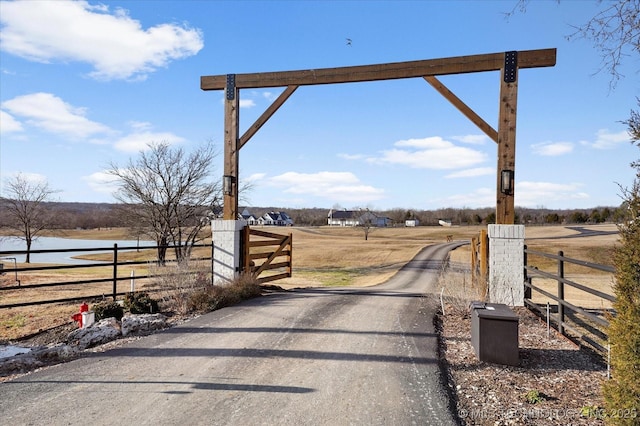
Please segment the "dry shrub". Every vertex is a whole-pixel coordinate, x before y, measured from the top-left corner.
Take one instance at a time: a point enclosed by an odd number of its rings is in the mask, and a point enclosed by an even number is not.
[[[156,284],[162,288],[162,311],[171,311],[183,315],[196,312],[202,313],[211,311],[236,304],[243,300],[261,295],[261,289],[256,279],[248,274],[243,274],[227,284],[221,285],[212,285],[210,277],[210,264],[190,265],[183,261],[180,265],[162,267],[163,271],[155,275]]]
[[[470,272],[458,269],[451,269],[448,265],[444,265],[438,277],[438,287],[442,296],[442,301],[445,311],[442,315],[451,313],[460,316],[464,317],[468,316],[470,302],[475,301],[485,301],[487,297],[488,286],[486,282],[481,282],[479,278],[476,283],[472,281]]]
[[[242,274],[228,284],[224,285],[211,285],[193,293],[189,301],[189,309],[192,311],[204,312],[211,311],[225,307],[234,305],[244,300],[259,296],[261,293],[261,289],[256,279],[251,274]]]
[[[169,311],[184,315],[192,311],[191,302],[193,295],[201,291],[208,286],[211,286],[210,271],[210,264],[202,262],[185,262],[163,266],[154,266],[149,269],[153,278],[154,287],[160,288],[161,304],[161,310],[165,312]]]

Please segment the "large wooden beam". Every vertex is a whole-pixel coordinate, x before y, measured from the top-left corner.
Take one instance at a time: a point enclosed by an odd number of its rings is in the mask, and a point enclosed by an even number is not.
[[[268,120],[283,104],[293,93],[297,88],[299,86],[288,86],[280,95],[254,123],[243,135],[240,139],[238,149],[241,149],[250,139]]]
[[[425,76],[424,79],[430,84],[444,97],[448,100],[461,112],[485,133],[490,138],[497,143],[498,141],[498,135],[497,131],[469,107],[434,76]]]
[[[237,220],[238,214],[238,186],[239,164],[239,149],[238,145],[239,141],[239,91],[230,80],[226,89],[224,117],[224,167],[223,187],[223,219],[228,220]],[[226,185],[224,179],[229,179]]]
[[[500,98],[498,132],[498,139],[496,201],[496,224],[514,224],[515,220],[515,207],[514,203],[515,195],[515,182],[514,178],[515,172],[516,138],[517,94],[518,90],[517,75],[518,71],[516,67],[515,72],[516,74],[513,82],[506,82],[504,76],[505,72],[504,68],[501,73],[500,86]],[[502,172],[507,170],[508,182],[503,182],[511,189],[503,192]]]
[[[504,65],[504,52],[497,53],[463,56],[447,58],[358,66],[291,71],[236,74],[236,85],[237,89],[329,84],[360,82],[467,73],[493,71],[499,71]],[[518,52],[518,68],[550,67],[556,64],[556,48]],[[226,86],[226,75],[201,76],[201,90],[223,90]]]
[[[514,186],[517,100],[517,77],[519,69],[554,66],[556,62],[556,48],[548,49],[464,56],[450,58],[313,70],[201,76],[201,90],[226,90],[225,113],[224,159],[225,187],[223,217],[234,221],[238,214],[238,186],[239,150],[263,125],[300,85],[331,84],[422,77],[469,118],[498,144],[496,220],[497,224],[513,224],[515,219],[514,202],[515,191]],[[499,120],[497,132],[487,123],[436,79],[437,75],[472,73],[499,70],[501,74]],[[287,86],[285,90],[240,139],[239,137],[239,89],[276,87]],[[510,190],[505,190],[502,177],[505,170],[509,178],[506,183]]]

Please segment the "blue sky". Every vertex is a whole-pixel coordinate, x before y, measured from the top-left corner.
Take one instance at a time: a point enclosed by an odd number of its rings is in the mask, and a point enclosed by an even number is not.
[[[602,7],[595,1],[531,2],[526,11],[505,19],[516,1],[262,1],[135,1],[125,2],[1,1],[0,6],[0,171],[3,182],[16,173],[47,180],[61,202],[111,202],[114,188],[104,172],[111,162],[123,166],[151,142],[168,142],[188,150],[212,142],[219,150],[214,178],[222,178],[223,92],[200,90],[200,76],[352,66],[520,50],[558,48],[556,67],[519,70],[515,206],[558,208],[584,208],[620,205],[619,184],[630,185],[635,174],[628,164],[639,156],[620,121],[628,119],[639,95],[638,57],[627,58],[620,71],[626,76],[610,91],[610,75],[600,71],[601,58],[588,40],[566,40],[573,27],[584,23]],[[255,183],[247,201],[253,206],[435,209],[449,207],[494,207],[497,146],[421,78],[389,81],[300,87],[240,152],[240,178]],[[499,72],[443,76],[439,80],[497,129]],[[241,134],[269,105],[282,89],[241,90]]]

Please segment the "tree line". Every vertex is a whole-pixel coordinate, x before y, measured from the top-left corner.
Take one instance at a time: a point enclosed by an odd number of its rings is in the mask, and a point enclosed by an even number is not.
[[[47,228],[52,230],[63,229],[103,229],[125,227],[135,228],[129,217],[121,215],[123,205],[115,203],[50,202],[45,202],[41,204],[44,214],[49,218]],[[626,204],[616,207],[599,207],[583,209],[557,209],[516,207],[516,223],[534,225],[557,224],[584,224],[619,223],[625,216]],[[446,208],[431,210],[421,210],[398,208],[376,211],[375,214],[390,218],[394,226],[404,226],[406,219],[418,219],[420,226],[438,226],[441,219],[451,220],[453,225],[479,225],[495,223],[495,209],[488,207],[484,208]],[[257,215],[272,211],[285,211],[293,219],[296,226],[326,226],[329,208],[294,208],[271,206],[273,207],[246,207]],[[16,228],[15,220],[5,205],[0,210],[0,227],[7,233]],[[208,212],[203,212],[203,220],[209,221]]]

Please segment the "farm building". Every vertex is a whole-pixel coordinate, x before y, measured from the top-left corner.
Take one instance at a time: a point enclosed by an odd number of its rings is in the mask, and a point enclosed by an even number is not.
[[[361,226],[365,224],[375,227],[385,227],[390,225],[391,221],[388,217],[380,216],[368,210],[348,210],[330,210],[328,214],[328,220],[327,222],[329,226],[341,226],[345,227],[350,226]]]

